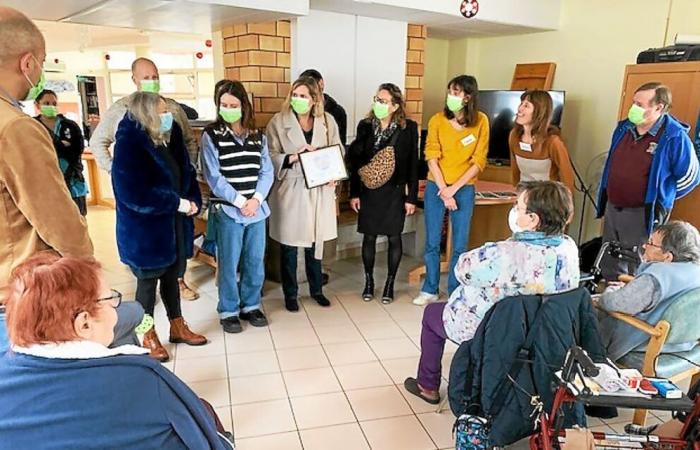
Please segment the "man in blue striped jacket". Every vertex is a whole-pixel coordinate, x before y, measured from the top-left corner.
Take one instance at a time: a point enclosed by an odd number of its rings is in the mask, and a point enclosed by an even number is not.
[[[599,191],[598,217],[604,217],[603,242],[618,241],[625,246],[641,246],[649,237],[653,229],[667,221],[675,200],[689,194],[700,182],[700,166],[689,135],[689,126],[682,123],[668,113],[672,100],[670,88],[657,82],[651,82],[640,86],[633,96],[627,119],[620,122],[614,132]],[[602,261],[603,276],[608,280],[616,280],[619,274],[634,274],[638,263],[630,263],[607,257]]]

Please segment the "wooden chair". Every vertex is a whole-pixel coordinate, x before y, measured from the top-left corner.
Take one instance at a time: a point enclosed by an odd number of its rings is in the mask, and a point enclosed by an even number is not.
[[[622,366],[639,370],[644,376],[666,378],[675,383],[692,377],[691,384],[700,380],[700,367],[674,355],[662,352],[664,345],[669,344],[678,344],[695,340],[700,340],[700,322],[698,318],[698,311],[700,307],[700,289],[695,289],[679,295],[664,313],[661,319],[656,325],[652,325],[627,314],[616,312],[607,312],[610,316],[627,324],[649,335],[650,339],[644,351],[632,351],[616,362]],[[673,352],[700,365],[700,345],[696,345],[692,350],[685,352]],[[634,415],[633,424],[644,425],[646,420],[647,410],[637,409]]]

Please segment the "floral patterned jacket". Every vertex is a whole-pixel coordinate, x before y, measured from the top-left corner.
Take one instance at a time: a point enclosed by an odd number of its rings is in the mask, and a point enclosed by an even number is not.
[[[488,310],[498,301],[509,296],[558,293],[576,288],[580,279],[578,248],[569,236],[548,236],[540,232],[520,232],[507,240],[488,244],[462,254],[454,270],[460,285],[451,295],[443,312],[443,321],[448,338],[454,342],[459,343],[472,339],[481,321]]]

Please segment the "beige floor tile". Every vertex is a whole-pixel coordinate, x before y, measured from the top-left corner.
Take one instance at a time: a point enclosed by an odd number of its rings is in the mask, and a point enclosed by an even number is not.
[[[297,328],[307,328],[311,326],[311,323],[305,313],[301,310],[296,313],[289,312],[285,309],[273,311],[267,314],[270,329]]]
[[[369,450],[369,447],[359,426],[356,422],[351,424],[337,425],[300,431],[301,439],[303,444],[304,450]]]
[[[412,415],[413,413],[408,404],[394,385],[349,391],[346,392],[351,405],[359,421],[371,420],[385,418],[407,415]]]
[[[296,425],[292,413],[288,399],[265,402],[260,402],[241,405],[236,405],[232,407],[233,413],[234,429],[236,439],[271,434],[279,433],[296,430]]]
[[[416,377],[419,359],[418,357],[409,357],[411,358],[406,358],[387,360],[380,361],[382,365],[393,380],[395,384],[402,384],[407,377]]]
[[[228,354],[234,354],[255,352],[270,351],[274,349],[272,340],[269,329],[251,328],[241,333],[225,333],[226,349]]]
[[[355,342],[323,345],[333,366],[344,365],[375,361],[377,359],[369,346],[365,342],[361,341],[359,342]]]
[[[300,430],[347,423],[352,423],[356,421],[355,417],[345,396],[342,392],[293,398],[289,401],[291,401],[295,419]]]
[[[427,413],[431,413],[437,411],[438,405],[430,404],[406,391],[402,383],[396,385],[396,387],[409,404],[411,408],[416,414]],[[445,384],[443,384],[440,389],[440,394],[442,400],[447,394],[447,389]],[[445,404],[444,411],[449,412],[450,410],[449,404]]]
[[[319,326],[315,324],[313,325],[322,345],[331,344],[344,343],[362,341],[364,340],[357,328],[354,324],[350,323],[350,324],[341,325]]]
[[[407,337],[400,337],[402,338],[374,340],[368,340],[368,342],[374,352],[380,360],[398,359],[416,356],[420,356],[420,352],[414,343]]]
[[[382,322],[361,322],[357,324],[357,326],[360,332],[366,340],[381,339],[385,339],[405,337],[406,335],[400,327],[394,321],[386,321]]]
[[[334,314],[330,315],[319,315],[311,317],[310,320],[314,327],[333,327],[352,326],[353,322],[350,317],[346,314]]]
[[[277,353],[282,371],[291,371],[316,368],[326,367],[330,366],[329,362],[322,347],[320,346],[296,348],[277,350]]]
[[[228,362],[228,369],[229,377],[247,376],[260,374],[280,372],[277,356],[274,351],[266,351],[262,352],[256,352],[237,354],[227,356]]]
[[[379,362],[371,362],[340,366],[335,366],[334,369],[341,384],[344,390],[351,390],[382,386],[393,385],[393,381],[386,372]]]
[[[410,337],[419,337],[422,329],[422,325],[420,320],[401,320],[396,322],[403,331]]]
[[[281,373],[272,373],[270,374],[261,374],[244,377],[231,378],[229,381],[231,396],[231,404],[236,405],[240,404],[257,402],[287,398],[287,394]]]
[[[372,449],[391,450],[434,450],[436,447],[415,416],[398,417],[371,421],[359,422],[369,442]]]
[[[439,414],[432,412],[433,413],[418,414],[417,417],[427,431],[435,444],[440,448],[450,447],[450,445],[454,446],[454,438],[452,434],[452,430],[455,420],[455,416],[448,410]]]
[[[187,382],[188,386],[196,393],[198,397],[202,398],[209,402],[213,407],[223,407],[231,404],[228,382],[225,378],[219,380],[215,380],[195,382]]]
[[[279,350],[280,349],[297,348],[301,347],[318,346],[320,343],[313,328],[310,327],[306,328],[294,328],[272,329],[271,333],[275,348]]]
[[[236,450],[302,450],[302,446],[297,432],[279,433],[278,434],[241,439],[236,438]]]
[[[232,414],[230,406],[224,406],[222,407],[214,407],[215,411],[221,422],[225,430],[231,432],[233,429]]]
[[[219,356],[225,359],[226,351],[223,336],[216,340],[210,340],[207,344],[200,346],[191,346],[184,344],[177,344],[177,359],[180,360],[212,356]]]
[[[175,367],[175,374],[180,378],[187,383],[201,381],[216,380],[228,378],[228,374],[226,364],[226,358],[223,356],[208,356],[210,357],[193,358],[180,361],[176,360]]]
[[[325,368],[310,369],[287,372],[283,372],[285,383],[290,397],[297,397],[342,391],[341,387],[333,371],[329,366]]]

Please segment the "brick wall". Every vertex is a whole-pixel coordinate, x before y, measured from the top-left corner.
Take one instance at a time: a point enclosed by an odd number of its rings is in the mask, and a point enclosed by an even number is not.
[[[406,78],[405,87],[406,106],[408,117],[417,122],[419,128],[422,122],[423,110],[424,67],[425,59],[425,43],[427,36],[427,27],[423,25],[408,24],[408,31],[406,65]]]
[[[283,101],[289,91],[291,79],[290,62],[291,43],[290,38],[290,21],[281,21],[261,23],[239,24],[226,27],[222,30],[225,74],[226,78],[241,81],[248,92],[254,95],[254,109],[256,113],[256,127],[264,127],[275,113],[279,112]]]

